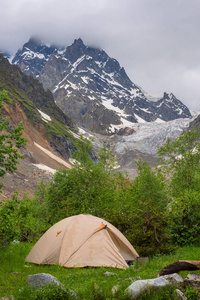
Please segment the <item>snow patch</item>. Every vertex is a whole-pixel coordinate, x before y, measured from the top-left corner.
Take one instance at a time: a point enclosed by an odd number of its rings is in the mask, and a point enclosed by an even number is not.
[[[87,132],[83,129],[79,127],[78,126],[79,132],[80,134],[90,136],[88,137],[92,137],[95,136]]]
[[[53,120],[49,117],[51,116],[49,116],[41,111],[41,110],[38,109],[38,111],[40,114],[42,118],[45,122],[51,121]]]
[[[27,50],[28,51],[24,51],[22,55],[26,61],[27,58],[27,60],[36,58],[40,59],[44,59],[47,60],[49,59],[45,57],[44,54],[38,53],[35,52],[30,50],[31,49],[26,48]]]
[[[51,168],[43,164],[31,164],[33,165],[40,169],[49,172],[47,173],[55,174],[56,170],[56,169]]]
[[[163,120],[159,118],[158,118],[154,121],[157,123],[164,123],[167,122]]]
[[[137,115],[135,113],[136,120],[137,118],[138,123],[146,123],[146,121]]]
[[[46,149],[41,146],[35,142],[33,143],[41,150],[45,153],[51,158],[57,162],[61,164],[69,169],[71,169],[71,165],[62,159],[55,155],[53,153]]]
[[[78,59],[76,59],[78,60],[74,62],[72,66],[73,66],[74,69],[72,70],[76,69],[79,64],[85,59],[85,55],[84,55]]]
[[[122,116],[127,117],[128,115],[124,113],[124,111],[117,107],[113,106],[113,101],[112,99],[106,99],[107,98],[103,96],[102,97],[100,97],[105,99],[107,100],[102,100],[102,102],[103,106],[110,110],[115,111],[118,115]]]

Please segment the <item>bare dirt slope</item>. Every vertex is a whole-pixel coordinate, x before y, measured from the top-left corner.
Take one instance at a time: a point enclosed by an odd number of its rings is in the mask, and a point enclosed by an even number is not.
[[[16,171],[12,173],[6,173],[5,178],[0,178],[2,185],[3,183],[2,193],[0,193],[0,200],[13,198],[12,197],[15,191],[18,191],[19,195],[19,198],[22,198],[25,193],[28,193],[31,198],[37,190],[37,186],[42,179],[45,183],[51,180],[55,171],[60,168],[71,168],[71,165],[61,157],[60,157],[58,153],[53,151],[48,141],[45,137],[42,128],[35,126],[30,122],[27,119],[24,113],[17,104],[15,106],[11,106],[7,105],[4,106],[4,115],[8,115],[10,119],[10,123],[15,126],[22,120],[24,127],[23,135],[28,140],[26,145],[21,151],[25,158],[19,160]]]

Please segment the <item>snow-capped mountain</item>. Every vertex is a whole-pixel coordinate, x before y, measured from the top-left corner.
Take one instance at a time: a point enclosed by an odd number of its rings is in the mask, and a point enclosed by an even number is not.
[[[86,46],[81,39],[75,40],[73,44],[64,50],[54,46],[48,46],[36,40],[32,39],[24,45],[22,50],[18,51],[12,62],[19,65],[24,72],[38,78],[46,89],[50,89],[53,93],[57,105],[75,122],[98,133],[110,133],[115,132],[124,127],[130,127],[134,123],[158,121],[168,121],[180,118],[190,118],[191,114],[188,108],[172,94],[164,93],[163,97],[153,102],[143,91],[140,87],[131,81],[124,70],[116,59],[110,58],[103,50],[92,47]]]
[[[47,45],[39,40],[40,39],[31,38],[28,42],[23,45],[22,49],[18,50],[18,51],[12,60],[12,63],[15,64],[19,65],[21,69],[25,74],[30,75],[31,75],[36,78],[39,76],[40,72],[48,60],[50,56],[54,53],[56,54],[63,50],[62,49],[62,48],[52,45]]]

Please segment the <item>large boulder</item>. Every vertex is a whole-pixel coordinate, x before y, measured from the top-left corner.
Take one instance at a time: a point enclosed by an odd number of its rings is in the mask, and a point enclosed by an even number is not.
[[[61,289],[66,290],[63,284],[56,278],[50,274],[46,273],[37,273],[39,274],[28,275],[27,278],[27,284],[34,288],[39,289],[41,288],[39,287],[44,287],[44,286],[49,284],[53,284],[57,285],[61,287]],[[72,298],[77,299],[77,296],[74,291],[70,289],[69,292]]]
[[[39,273],[37,274],[29,275],[27,278],[27,284],[28,284],[32,287],[36,287],[34,288],[39,289],[40,287],[44,287],[44,285],[50,284],[61,285],[64,289],[64,287],[55,277],[50,274],[44,273]]]
[[[162,277],[159,277],[159,278],[143,280],[138,280],[133,283],[128,287],[126,291],[128,296],[132,299],[139,299],[140,295],[154,289],[162,289],[172,284],[169,281]]]

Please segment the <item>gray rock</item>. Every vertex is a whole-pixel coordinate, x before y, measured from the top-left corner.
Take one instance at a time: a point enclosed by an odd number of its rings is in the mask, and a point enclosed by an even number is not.
[[[198,274],[188,274],[184,281],[184,282],[187,286],[189,284],[191,287],[199,289],[198,290],[200,295],[200,275]]]
[[[164,278],[160,277],[160,278],[151,279],[143,280],[138,280],[131,284],[126,290],[128,296],[132,299],[138,299],[142,293],[146,293],[146,292],[151,290],[152,289],[160,289],[170,285],[170,282]]]
[[[44,285],[49,284],[61,285],[64,289],[64,287],[55,277],[50,274],[44,273],[37,273],[39,274],[29,275],[27,278],[27,284],[28,284],[32,287],[36,287],[38,290],[40,287],[40,286],[44,287]]]
[[[119,286],[117,285],[115,286],[113,286],[112,291],[113,296],[119,289]]]
[[[183,279],[179,274],[175,273],[172,274],[161,276],[161,278],[165,278],[167,280],[172,284],[178,287],[179,288],[183,288],[184,284],[184,280]]]
[[[108,271],[104,273],[103,276],[114,276],[115,274],[111,272],[108,272]]]
[[[183,292],[178,289],[177,288],[174,292],[175,299],[178,300],[186,300],[189,299],[185,296]]]
[[[27,285],[28,283],[31,287],[35,287],[36,289],[40,289],[38,288],[43,287],[48,284],[54,284],[60,286],[61,286],[61,288],[65,290],[65,288],[63,284],[56,278],[50,274],[46,273],[37,273],[39,274],[29,275],[27,278]],[[77,299],[77,296],[74,291],[70,289],[69,292],[74,298],[75,299]]]

